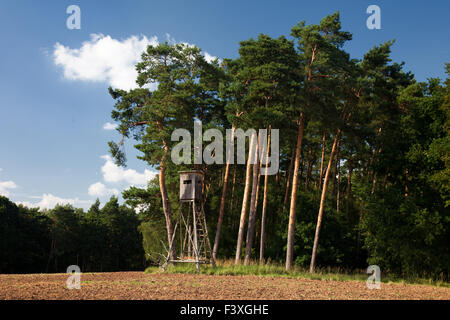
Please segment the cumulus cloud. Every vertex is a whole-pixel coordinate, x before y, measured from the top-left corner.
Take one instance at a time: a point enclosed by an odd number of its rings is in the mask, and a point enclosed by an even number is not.
[[[69,199],[71,198],[62,198],[55,196],[51,194],[43,194],[40,201],[36,203],[31,203],[27,201],[19,202],[21,201],[15,203],[20,204],[25,206],[34,208],[38,207],[42,209],[50,209],[54,208],[57,204],[64,205],[68,204],[72,205],[76,207],[85,207],[91,203],[91,201],[81,200],[78,198]]]
[[[216,59],[218,59],[218,57],[212,55],[207,52],[204,52],[204,56],[206,61],[209,63],[210,63]],[[220,58],[219,61],[220,63]]]
[[[92,34],[90,40],[83,42],[80,48],[72,48],[63,45],[58,42],[54,45],[53,58],[55,65],[62,67],[64,78],[71,80],[99,82],[103,82],[117,89],[128,90],[139,87],[136,83],[137,73],[135,66],[140,60],[142,54],[149,45],[158,46],[158,38],[155,36],[149,38],[143,35],[139,36],[133,35],[125,39],[119,40],[115,39],[108,35],[98,34]],[[217,58],[207,52],[204,52],[205,59],[210,62]],[[174,38],[166,34],[167,41],[171,44],[177,43]],[[158,85],[154,83],[149,85],[150,90],[155,90]],[[185,42],[178,42],[191,46],[193,45]]]
[[[109,155],[105,155],[101,157],[106,161],[101,170],[103,175],[103,179],[107,182],[114,183],[124,182],[130,185],[139,185],[144,186],[152,179],[156,176],[156,172],[145,169],[143,173],[140,173],[133,169],[125,169],[116,165],[113,160]]]
[[[166,40],[169,44],[173,44],[172,45],[177,43],[175,39],[176,38],[174,38],[168,33],[166,33]]]
[[[113,39],[109,35],[105,36],[102,34],[92,34],[90,40],[83,42],[80,48],[74,49],[65,46],[57,42],[54,47],[53,57],[55,64],[63,68],[64,77],[71,80],[102,82],[107,82],[111,87],[127,90],[137,87],[136,81],[137,75],[135,68],[135,64],[139,61],[142,54],[148,45],[158,45],[158,40],[156,36],[149,38],[145,36],[136,36],[134,35],[122,40]]]
[[[8,197],[10,194],[10,190],[12,189],[16,189],[18,186],[12,181],[0,181],[0,195]]]
[[[118,126],[117,124],[113,124],[113,123],[108,122],[104,124],[103,127],[104,130],[115,130]]]
[[[118,196],[119,192],[117,189],[113,188],[110,189],[106,187],[103,183],[99,182],[98,182],[91,185],[88,190],[89,195],[101,197],[104,196],[113,194]]]

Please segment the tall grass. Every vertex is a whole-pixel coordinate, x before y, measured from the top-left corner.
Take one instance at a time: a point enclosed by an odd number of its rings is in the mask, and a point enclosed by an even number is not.
[[[263,264],[253,261],[248,266],[234,264],[234,260],[217,260],[215,269],[209,265],[201,265],[200,270],[200,274],[209,275],[249,276],[288,277],[286,278],[336,281],[367,281],[369,275],[366,274],[366,270],[355,270],[351,271],[339,268],[316,268],[315,273],[311,274],[308,269],[296,266],[289,271],[286,271],[284,264],[274,262],[270,262]],[[440,286],[450,288],[450,283],[441,280],[437,280],[416,278],[399,278],[398,276],[381,274],[381,282],[386,283],[393,282],[398,283],[421,284]],[[166,271],[158,267],[150,267],[146,269],[145,273],[160,273],[185,274],[197,274],[195,264],[187,263],[178,263],[180,264],[169,265]]]

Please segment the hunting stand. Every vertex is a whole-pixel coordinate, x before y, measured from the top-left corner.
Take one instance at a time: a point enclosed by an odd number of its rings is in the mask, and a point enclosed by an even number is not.
[[[200,264],[210,264],[215,268],[215,262],[211,253],[211,246],[209,241],[205,215],[202,199],[203,171],[182,171],[180,174],[180,185],[179,208],[177,219],[174,229],[171,243],[169,245],[168,254],[162,267],[165,271],[169,263],[195,263],[197,271],[199,273]],[[175,259],[171,259],[172,246],[174,245],[177,228],[179,229],[179,237],[180,244]]]

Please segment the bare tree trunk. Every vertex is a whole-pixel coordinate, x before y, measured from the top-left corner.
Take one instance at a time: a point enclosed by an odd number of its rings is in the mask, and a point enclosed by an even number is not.
[[[322,144],[322,149],[321,162],[320,173],[320,177],[318,183],[318,189],[320,190],[322,186],[323,172],[324,163],[325,151],[325,141],[326,135],[325,137],[325,132],[323,133]]]
[[[259,158],[258,161],[259,161],[258,174],[257,184],[256,193],[256,209],[258,205],[259,195],[260,185],[261,171],[262,163]]]
[[[307,170],[305,186],[305,190],[308,191],[311,179],[312,168],[314,160],[310,157],[310,159],[308,161],[308,166]],[[311,149],[309,153],[311,154]]]
[[[349,164],[348,174],[347,181],[346,200],[346,212],[347,216],[349,216],[350,204],[351,190],[351,186],[352,186],[351,182],[353,167],[352,159],[349,159],[348,165]]]
[[[340,157],[340,141],[339,139],[337,146],[336,156],[334,169],[333,176],[333,184],[332,182],[333,188],[332,193],[333,195],[336,194],[336,177],[337,173],[338,163],[340,160],[339,155]]]
[[[267,162],[264,180],[264,187],[263,204],[262,211],[261,226],[260,247],[260,264],[264,264],[264,247],[266,234],[265,233],[266,212],[267,210],[267,199],[268,189],[267,191],[268,185],[268,164]],[[271,135],[270,126],[269,128],[268,137],[266,159],[268,159],[270,152],[270,145]],[[284,213],[284,208],[283,211]]]
[[[237,243],[235,259],[235,263],[236,265],[240,264],[243,240],[247,208],[248,204],[248,200],[250,192],[251,167],[251,163],[253,158],[253,150],[256,138],[255,135],[252,135],[250,142],[249,152],[246,170],[245,186],[244,191],[242,206],[241,212],[239,229]]]
[[[234,166],[233,171],[233,185],[231,188],[230,213],[228,216],[228,223],[231,224],[236,219],[233,219],[234,198],[234,191],[236,184],[236,166]]]
[[[339,163],[337,170],[338,170],[337,185],[337,193],[336,210],[338,214],[340,210],[340,170],[340,165]]]
[[[372,186],[371,194],[372,196],[375,192],[377,180],[377,172],[375,172],[373,177]]]
[[[216,260],[220,239],[220,237],[222,226],[224,214],[226,201],[227,188],[228,184],[228,178],[230,166],[232,164],[228,163],[226,164],[224,181],[221,200],[218,219],[216,232],[214,245],[213,248],[213,259]]]
[[[260,166],[260,162],[258,157],[259,153],[259,143],[257,143],[256,154],[256,162],[253,166],[253,173],[252,190],[250,207],[249,214],[249,220],[247,232],[246,243],[246,247],[244,259],[244,265],[248,265],[250,261],[251,254],[251,250],[253,245],[253,241],[255,233],[255,226],[257,205],[257,201],[259,188]]]
[[[292,152],[291,161],[290,163],[288,177],[286,183],[286,187],[283,205],[283,209],[282,212],[285,212],[287,204],[289,191],[290,183],[290,182],[292,178],[292,173],[294,164],[295,154],[295,149],[293,149]]]
[[[173,231],[172,212],[170,201],[168,197],[167,191],[165,183],[165,172],[166,168],[164,162],[161,162],[160,166],[159,175],[159,182],[161,194],[162,198],[163,210],[165,216],[167,232],[169,248],[171,248],[169,254],[170,260],[175,260],[176,256],[176,245],[174,240],[172,244],[173,235]]]
[[[314,273],[318,244],[319,238],[324,208],[327,189],[331,168],[336,150],[337,143],[340,138],[341,133],[341,129],[339,129],[334,141],[327,169],[323,186],[322,191],[320,206],[319,210],[317,223],[311,260],[310,269],[310,273]]]
[[[234,167],[233,172],[233,181],[232,186],[231,197],[230,212],[229,219],[232,219],[234,203],[235,186],[236,184],[236,173],[237,169],[235,165]],[[235,219],[231,220],[228,221],[231,222]]]
[[[296,205],[298,185],[298,175],[300,162],[302,143],[303,139],[304,123],[304,115],[303,111],[300,115],[298,126],[298,133],[295,159],[293,177],[293,178],[290,207],[289,219],[288,234],[287,243],[286,266],[286,270],[291,270],[293,263],[293,253],[294,241],[295,229],[296,209]]]
[[[228,183],[229,174],[231,163],[228,158],[230,157],[227,153],[227,158],[224,177],[223,180],[223,187],[221,200],[218,220],[213,251],[212,256],[213,254],[213,259],[216,260],[218,249],[219,247],[221,231],[222,227],[225,208]],[[232,129],[231,140],[234,141],[234,136],[235,128],[233,127]]]

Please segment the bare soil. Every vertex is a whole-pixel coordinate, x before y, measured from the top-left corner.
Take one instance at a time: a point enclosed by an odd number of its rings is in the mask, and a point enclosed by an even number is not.
[[[381,289],[368,289],[365,282],[359,281],[331,281],[261,276],[229,276],[173,274],[146,274],[142,272],[119,272],[115,273],[89,273],[81,274],[81,289],[67,289],[66,284],[69,274],[0,275],[0,299],[53,300],[91,300],[95,299],[104,300],[126,299],[149,300],[223,300],[288,300],[321,299],[355,299],[359,300],[388,299],[450,299],[450,289],[425,285],[414,285],[394,283],[381,283]]]

